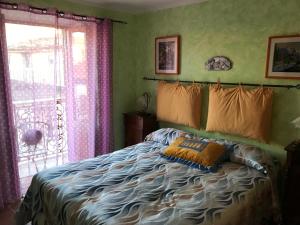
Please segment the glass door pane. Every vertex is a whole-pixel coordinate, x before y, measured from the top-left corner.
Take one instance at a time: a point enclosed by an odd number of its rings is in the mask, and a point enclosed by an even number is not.
[[[66,122],[65,104],[66,100],[65,95],[66,91],[65,84],[65,51],[64,42],[65,35],[64,30],[51,27],[6,23],[6,32],[9,62],[11,93],[12,93],[14,120],[16,131],[17,139],[19,171],[22,193],[26,191],[33,175],[42,169],[63,164],[68,161],[68,154]]]

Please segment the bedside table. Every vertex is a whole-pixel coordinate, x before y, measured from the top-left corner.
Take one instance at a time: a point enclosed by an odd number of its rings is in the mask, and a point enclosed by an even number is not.
[[[285,225],[299,225],[300,223],[299,202],[300,204],[300,140],[290,143],[285,149],[287,152],[286,176],[285,185],[284,197],[283,208],[283,219]]]
[[[150,133],[156,130],[158,126],[158,124],[155,115],[149,113],[137,112],[130,112],[128,113],[123,113],[124,117],[125,137],[125,147],[128,146],[143,142],[144,138]]]

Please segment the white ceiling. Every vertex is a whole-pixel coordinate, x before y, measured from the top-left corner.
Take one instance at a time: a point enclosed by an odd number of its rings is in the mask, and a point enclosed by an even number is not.
[[[102,8],[120,11],[124,11],[134,13],[139,13],[149,11],[154,11],[162,9],[171,8],[179,6],[197,3],[208,1],[209,0],[69,0],[75,2],[86,3],[101,7]]]

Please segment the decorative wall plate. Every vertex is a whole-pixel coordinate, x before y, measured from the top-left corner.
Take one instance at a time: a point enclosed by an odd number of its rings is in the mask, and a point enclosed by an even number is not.
[[[232,61],[228,58],[224,56],[216,56],[209,59],[208,60],[205,64],[206,69],[210,71],[226,71],[231,69],[232,67]]]

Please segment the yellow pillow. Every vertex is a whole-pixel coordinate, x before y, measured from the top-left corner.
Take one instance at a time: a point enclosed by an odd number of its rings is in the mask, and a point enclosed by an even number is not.
[[[166,148],[162,150],[162,155],[167,158],[171,160],[176,161],[204,170],[211,171],[215,171],[216,167],[221,160],[225,159],[226,152],[224,146],[216,143],[203,141],[198,139],[190,139],[182,137],[178,137],[172,144]]]
[[[230,88],[224,88],[216,85],[214,86],[210,86],[209,91],[209,101],[207,125],[206,126],[206,131],[215,131],[240,135],[246,137],[260,140],[261,141],[268,142],[271,123],[272,103],[272,98],[273,92],[271,89],[263,88],[259,88],[248,90],[242,87]]]
[[[159,82],[157,90],[157,119],[160,121],[164,121],[179,124],[186,125],[195,128],[200,128],[200,113],[201,93],[201,89],[199,85],[191,85],[185,86],[178,83],[173,83]]]

